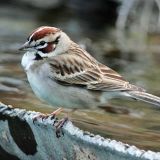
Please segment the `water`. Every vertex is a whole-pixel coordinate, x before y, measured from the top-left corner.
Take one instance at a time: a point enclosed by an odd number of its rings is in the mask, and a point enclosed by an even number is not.
[[[49,113],[56,109],[39,100],[33,93],[27,81],[26,76],[20,64],[22,54],[17,49],[26,39],[29,33],[38,26],[45,25],[59,26],[64,30],[76,41],[84,45],[89,52],[100,61],[116,70],[132,83],[143,87],[153,94],[160,96],[160,87],[159,83],[160,79],[160,62],[159,64],[160,54],[154,45],[149,44],[149,48],[140,50],[135,47],[129,48],[127,46],[116,43],[117,41],[114,28],[102,29],[97,30],[92,28],[84,21],[69,11],[57,12],[51,12],[46,13],[41,11],[33,10],[27,11],[27,9],[14,8],[5,6],[1,6],[0,13],[0,30],[1,28],[0,37],[0,99],[3,103],[12,105],[15,107],[24,108],[28,110],[32,110]],[[80,109],[74,110],[64,109],[64,112],[60,115],[61,117],[67,114],[74,124],[85,130],[126,143],[138,146],[142,149],[148,149],[156,151],[160,151],[160,110],[153,108],[152,106],[142,102],[115,99],[105,106],[95,109]],[[150,41],[158,43],[159,37],[150,36]],[[10,9],[10,13],[6,11]]]

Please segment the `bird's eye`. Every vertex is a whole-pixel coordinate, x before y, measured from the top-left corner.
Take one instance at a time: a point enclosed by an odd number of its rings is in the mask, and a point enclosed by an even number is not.
[[[43,41],[42,41],[38,44],[42,46],[47,42]]]

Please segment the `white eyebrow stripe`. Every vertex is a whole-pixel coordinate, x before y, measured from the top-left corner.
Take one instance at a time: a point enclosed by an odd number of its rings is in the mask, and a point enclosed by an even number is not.
[[[42,46],[36,46],[37,49],[41,49],[46,47],[48,44],[46,43]]]
[[[29,40],[27,41],[31,42],[31,38],[33,37],[34,33],[29,37]]]

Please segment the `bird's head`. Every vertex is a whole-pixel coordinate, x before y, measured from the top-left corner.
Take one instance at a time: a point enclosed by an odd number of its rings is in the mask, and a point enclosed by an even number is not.
[[[24,44],[20,49],[21,50],[29,50],[33,51],[31,52],[32,54],[34,50],[35,58],[35,60],[38,59],[45,57],[45,58],[53,56],[64,53],[64,52],[68,50],[69,46],[71,41],[69,37],[61,30],[57,28],[53,27],[46,26],[42,26],[33,31],[30,35],[27,40]]]

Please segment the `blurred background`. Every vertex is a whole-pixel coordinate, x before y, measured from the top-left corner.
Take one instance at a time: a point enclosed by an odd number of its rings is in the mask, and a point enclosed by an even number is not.
[[[54,108],[39,100],[33,93],[27,81],[26,76],[22,68],[20,62],[23,54],[17,50],[26,40],[29,34],[34,29],[40,26],[45,25],[54,26],[60,28],[68,34],[72,39],[78,43],[97,59],[101,62],[114,69],[125,77],[129,81],[144,88],[153,94],[160,96],[160,18],[160,0],[82,0],[5,0],[0,0],[0,101],[6,104],[29,110],[34,110],[47,113],[53,112]],[[138,146],[142,149],[148,149],[156,151],[160,151],[160,111],[152,106],[142,102],[131,101],[115,99],[105,106],[101,106],[96,109],[65,109],[61,116],[69,112],[69,118],[78,126],[82,129],[110,138],[134,145]]]

